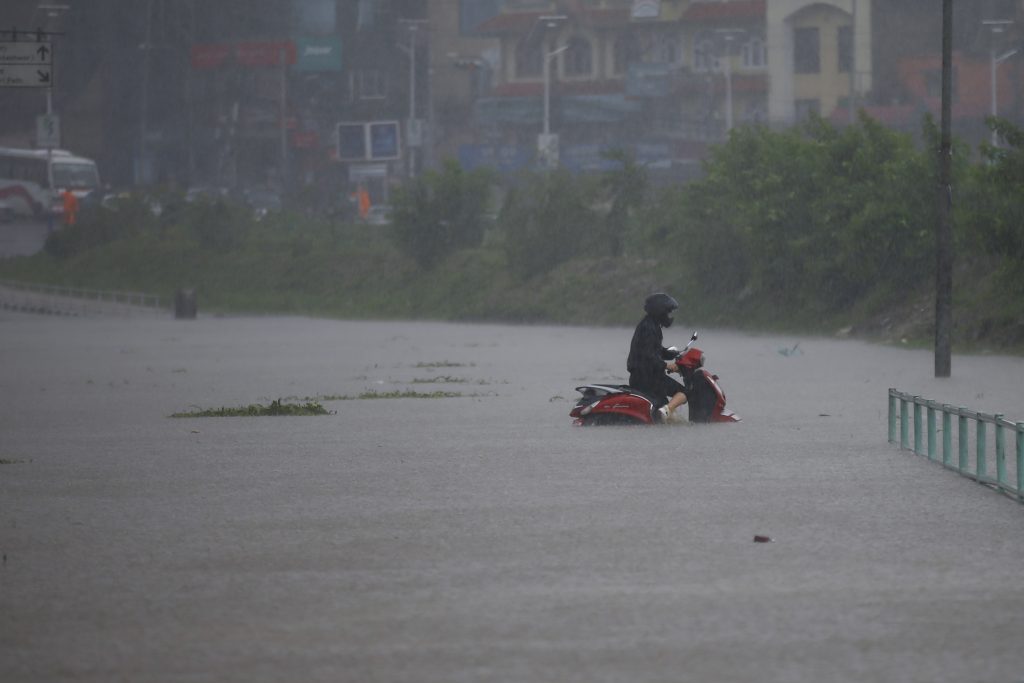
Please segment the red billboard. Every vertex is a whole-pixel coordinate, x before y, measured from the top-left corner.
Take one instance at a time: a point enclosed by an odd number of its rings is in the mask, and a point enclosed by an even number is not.
[[[190,51],[190,60],[192,68],[197,70],[212,69],[233,65],[257,68],[279,66],[283,64],[292,65],[296,63],[296,50],[293,41],[264,41],[262,42],[253,42],[202,44],[192,45]]]

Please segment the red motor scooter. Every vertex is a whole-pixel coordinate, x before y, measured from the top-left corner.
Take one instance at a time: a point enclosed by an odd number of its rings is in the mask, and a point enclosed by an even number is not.
[[[666,403],[665,398],[651,396],[627,385],[590,384],[575,388],[582,395],[570,413],[575,425],[587,426],[598,425],[626,425],[655,424],[663,422],[662,413],[657,409]],[[686,346],[676,357],[688,399],[689,421],[705,423],[718,422],[737,422],[742,419],[726,407],[726,397],[718,382],[718,377],[704,368],[705,357],[701,350],[693,346],[697,339],[695,332]]]

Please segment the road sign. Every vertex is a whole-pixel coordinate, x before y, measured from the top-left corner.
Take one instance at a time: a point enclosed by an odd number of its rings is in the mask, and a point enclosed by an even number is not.
[[[39,64],[52,65],[52,45],[48,42],[0,42],[0,66],[24,64]]]
[[[36,117],[36,146],[42,148],[54,148],[60,146],[60,119],[58,114],[44,114]]]
[[[45,88],[53,86],[52,65],[46,64],[19,64],[15,65],[0,65],[0,87],[34,87]]]

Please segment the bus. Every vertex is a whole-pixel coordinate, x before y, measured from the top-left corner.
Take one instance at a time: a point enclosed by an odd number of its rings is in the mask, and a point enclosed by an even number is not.
[[[76,156],[66,150],[22,149],[0,147],[0,206],[12,215],[44,218],[62,212],[61,192],[69,190],[79,199],[100,187],[99,176],[96,163],[90,159]]]

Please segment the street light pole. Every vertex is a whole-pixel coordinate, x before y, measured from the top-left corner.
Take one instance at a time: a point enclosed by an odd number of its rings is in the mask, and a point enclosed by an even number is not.
[[[981,22],[991,28],[990,63],[990,112],[992,117],[998,116],[998,86],[997,69],[999,64],[1018,52],[1017,48],[1002,55],[997,55],[996,37],[1003,32],[1006,27],[1014,22],[1007,20],[989,20]],[[998,134],[994,129],[991,134],[991,143],[993,147],[998,147]]]
[[[552,59],[569,48],[568,44],[556,49],[547,51],[548,41],[546,33],[541,39],[543,90],[542,132],[538,137],[538,152],[545,166],[550,168],[557,163],[557,149],[556,142],[557,136],[551,134],[550,125],[550,71]],[[541,25],[544,30],[557,28],[561,22],[567,21],[567,17],[563,15],[543,15],[538,18],[534,28]],[[527,42],[533,34],[533,27],[527,38]]]
[[[727,48],[725,59],[724,71],[726,82],[726,130],[727,134],[733,127],[733,97],[731,67],[731,50]],[[731,40],[731,37],[726,37],[727,46]]]
[[[543,118],[543,132],[545,136],[550,135],[550,64],[554,57],[568,49],[568,45],[566,45],[545,54],[544,71],[544,95]]]
[[[416,175],[417,159],[417,150],[422,144],[422,129],[416,117],[417,63],[417,54],[418,32],[420,25],[428,26],[428,20],[412,19],[400,19],[399,21],[404,24],[409,32],[409,45],[398,44],[399,49],[408,54],[410,61],[408,81],[409,81],[409,109],[406,130],[405,147],[408,151],[408,177],[413,179]]]
[[[71,8],[66,4],[38,4],[37,9],[45,11],[47,15],[47,29],[50,29],[50,20],[59,17]],[[51,74],[49,85],[46,90],[46,113],[48,122],[53,120],[53,96],[54,78]],[[54,181],[52,170],[53,145],[48,143],[46,147],[47,153],[47,182],[51,192],[55,192]],[[48,219],[47,224],[48,233],[52,232],[54,228],[53,210],[51,205],[47,212]],[[39,34],[40,41],[43,35]],[[50,57],[53,59],[53,52]]]
[[[733,41],[737,38],[741,38],[745,36],[746,32],[740,29],[716,29],[716,33],[720,35],[724,41],[724,54],[722,71],[726,82],[726,135],[733,128],[734,122],[732,78],[731,67],[731,63],[733,55]]]
[[[416,60],[417,24],[410,24],[409,28],[410,32],[410,70],[409,81],[410,85],[409,102],[409,128],[410,132],[415,126],[416,114]],[[409,150],[409,178],[415,177],[416,169],[416,164],[415,147],[411,145],[407,145]]]

